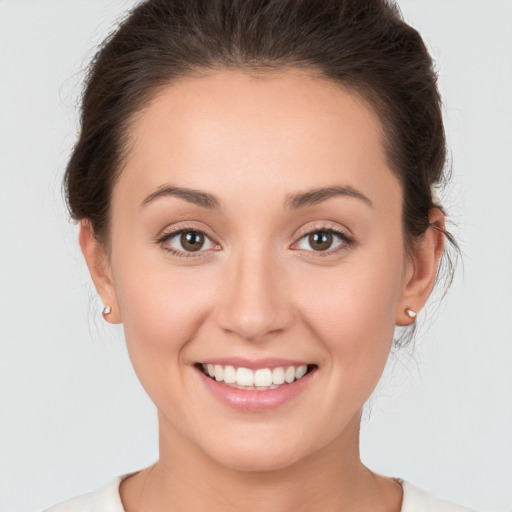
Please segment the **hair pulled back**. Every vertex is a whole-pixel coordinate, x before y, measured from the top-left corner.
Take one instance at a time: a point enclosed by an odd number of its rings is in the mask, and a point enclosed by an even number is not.
[[[418,32],[404,22],[396,5],[385,0],[147,0],[135,7],[102,46],[90,66],[82,101],[80,134],[66,170],[64,186],[72,219],[89,219],[99,242],[107,242],[111,193],[123,164],[129,124],[160,88],[182,78],[210,70],[239,69],[249,72],[259,72],[293,67],[307,69],[358,93],[370,103],[381,119],[389,165],[401,183],[403,192],[403,229],[408,249],[423,235],[429,226],[429,210],[436,205],[432,190],[445,181],[446,147],[437,79],[430,56]]]

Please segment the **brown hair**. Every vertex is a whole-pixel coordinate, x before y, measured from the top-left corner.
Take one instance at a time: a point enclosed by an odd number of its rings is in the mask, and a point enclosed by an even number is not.
[[[64,182],[69,209],[74,219],[89,219],[99,241],[107,242],[110,200],[115,181],[121,170],[129,123],[161,87],[181,78],[210,70],[236,68],[251,72],[297,67],[309,70],[359,93],[370,103],[379,115],[384,128],[386,149],[390,166],[402,185],[404,201],[403,222],[406,247],[410,248],[429,228],[429,210],[436,205],[432,190],[445,182],[446,148],[440,101],[432,60],[418,32],[404,22],[396,5],[384,0],[147,0],[136,7],[105,42],[96,55],[89,69],[81,110],[81,131],[67,168]]]

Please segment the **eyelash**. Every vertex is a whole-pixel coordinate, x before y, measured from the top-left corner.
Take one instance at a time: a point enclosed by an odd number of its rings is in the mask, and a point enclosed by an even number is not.
[[[341,239],[341,244],[333,250],[321,251],[305,251],[316,254],[315,256],[325,257],[337,255],[355,244],[355,240],[345,232],[339,228],[323,226],[315,226],[314,228],[299,232],[299,239],[293,244],[295,245],[306,237],[314,233],[327,233],[335,235]],[[179,229],[165,233],[155,241],[166,251],[174,256],[182,258],[200,258],[205,256],[206,251],[199,250],[196,254],[193,252],[180,251],[168,246],[164,246],[164,243],[181,234],[191,232],[200,234],[211,241],[211,239],[206,232],[200,229],[191,226],[189,227],[183,227]]]
[[[308,236],[314,233],[326,233],[334,235],[341,239],[341,242],[339,246],[333,249],[329,249],[325,251],[305,251],[309,253],[313,253],[315,257],[326,257],[338,255],[340,253],[345,251],[352,246],[355,245],[355,241],[353,237],[348,235],[344,230],[336,227],[322,225],[318,225],[299,232],[299,239],[293,244],[295,245]]]

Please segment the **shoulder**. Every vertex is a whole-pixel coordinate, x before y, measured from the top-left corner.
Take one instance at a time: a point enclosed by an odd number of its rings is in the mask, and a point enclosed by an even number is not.
[[[426,492],[403,480],[398,479],[402,486],[404,492],[401,512],[475,512],[467,508],[463,507],[435,498]]]
[[[119,484],[125,476],[119,476],[112,480],[106,485],[99,490],[76,497],[53,506],[43,512],[125,512],[119,494]]]

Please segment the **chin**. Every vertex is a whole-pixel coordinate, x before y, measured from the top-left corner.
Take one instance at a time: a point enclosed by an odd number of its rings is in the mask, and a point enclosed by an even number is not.
[[[256,442],[250,442],[246,439],[240,438],[235,442],[231,439],[225,438],[226,443],[218,444],[208,451],[210,457],[222,465],[234,470],[253,472],[267,472],[280,470],[292,466],[299,460],[309,455],[303,443],[290,439],[290,436],[283,438],[278,437],[270,440],[263,436]]]
[[[223,457],[217,459],[219,463],[233,470],[251,472],[268,472],[281,470],[291,466],[300,459],[297,453],[276,452],[270,453],[264,450],[246,450],[246,451],[227,454]]]

